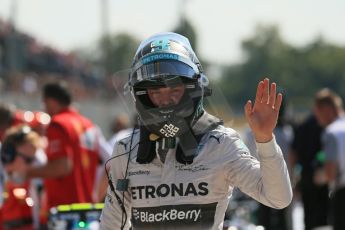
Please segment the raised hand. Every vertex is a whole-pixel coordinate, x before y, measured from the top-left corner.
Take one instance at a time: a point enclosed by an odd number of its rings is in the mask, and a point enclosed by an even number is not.
[[[259,82],[257,89],[254,107],[249,99],[245,106],[245,115],[248,123],[252,131],[257,142],[261,142],[261,143],[270,141],[273,137],[273,131],[277,123],[280,108],[282,101],[282,94],[276,94],[276,83],[269,84],[269,79],[265,78],[264,80]]]

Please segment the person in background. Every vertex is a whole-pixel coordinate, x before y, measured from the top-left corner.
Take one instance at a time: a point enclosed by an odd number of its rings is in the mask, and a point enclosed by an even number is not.
[[[19,160],[23,164],[34,167],[38,167],[44,165],[46,162],[46,156],[43,150],[43,145],[41,137],[27,125],[19,125],[8,129],[5,133],[4,139],[1,150],[1,161],[7,176],[7,180],[5,184],[6,198],[3,204],[3,212],[2,216],[4,229],[40,229],[40,223],[41,197],[43,187],[42,180],[38,179],[26,179],[19,175],[14,170],[14,165],[18,164]]]
[[[5,103],[0,103],[0,149],[1,147],[1,143],[6,130],[12,126],[20,123],[15,114],[16,108],[14,105]],[[4,194],[3,190],[4,190],[3,186],[5,180],[3,172],[4,172],[3,167],[3,166],[0,162],[0,196],[1,194],[0,201],[0,230],[2,230],[2,204],[4,200]]]
[[[108,142],[112,149],[114,147],[116,142],[124,137],[122,136],[127,134],[126,133],[130,132],[130,120],[128,115],[124,114],[120,114],[115,117],[113,122],[111,126],[111,129],[112,135]]]
[[[66,84],[59,82],[47,83],[43,88],[43,99],[46,111],[51,117],[51,121],[47,128],[46,134],[48,141],[48,146],[46,150],[47,158],[47,165],[40,167],[28,167],[22,164],[18,164],[14,167],[17,172],[28,178],[35,178],[37,177],[44,178],[44,184],[47,197],[46,202],[46,206],[47,210],[58,205],[64,204],[93,202],[95,184],[96,170],[100,162],[99,128],[88,119],[71,106],[72,98]]]
[[[291,175],[295,175],[294,171],[297,169],[297,165],[301,165],[301,169],[299,181],[292,182],[297,185],[296,186],[297,191],[300,192],[302,204],[303,204],[304,218],[304,224],[305,230],[311,230],[317,227],[328,225],[328,214],[329,206],[328,187],[325,182],[319,182],[317,179],[318,171],[322,170],[324,163],[322,160],[323,157],[321,140],[322,128],[317,121],[314,114],[311,114],[300,124],[296,126],[294,133],[294,137],[288,157],[289,157],[289,166],[291,170]]]
[[[12,104],[4,103],[1,102],[0,105],[0,150],[1,148],[1,143],[5,134],[6,130],[12,126],[22,123],[23,123],[22,119],[21,119],[17,116],[16,115],[16,106]],[[0,175],[0,180],[3,181],[2,169],[2,165],[0,163],[0,170],[1,168]],[[2,187],[1,187],[3,183],[0,183],[0,190],[2,190]],[[1,218],[1,213],[0,215],[0,220]],[[0,228],[1,230],[1,226]]]
[[[316,117],[320,125],[325,128],[322,138],[323,148],[326,160],[325,163],[325,174],[322,180],[328,182],[331,190],[331,212],[332,218],[331,222],[334,230],[344,229],[345,223],[344,212],[345,214],[345,116],[342,99],[339,95],[327,88],[318,91],[314,100],[314,109]]]

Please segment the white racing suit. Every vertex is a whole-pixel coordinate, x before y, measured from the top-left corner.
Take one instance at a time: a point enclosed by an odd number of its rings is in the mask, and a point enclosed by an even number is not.
[[[224,214],[234,187],[238,187],[242,191],[265,205],[279,209],[286,207],[292,200],[292,192],[288,172],[280,148],[276,143],[275,139],[267,143],[257,143],[258,154],[260,158],[260,162],[251,156],[248,149],[241,140],[237,132],[223,126],[218,127],[204,135],[198,146],[198,154],[194,159],[192,164],[186,165],[177,162],[175,158],[175,150],[169,150],[166,157],[165,163],[161,163],[158,154],[150,164],[140,164],[136,162],[136,154],[138,147],[139,131],[133,133],[132,145],[130,136],[118,143],[114,150],[113,156],[119,155],[128,152],[131,144],[133,149],[130,154],[127,176],[129,180],[128,192],[124,192],[124,204],[128,216],[126,225],[124,229],[129,229],[131,225],[134,230],[163,229],[170,230],[175,229],[222,230]],[[120,229],[122,217],[122,211],[112,191],[109,188],[101,218],[101,229],[108,230]],[[124,178],[129,154],[125,154],[111,161],[110,177],[115,186],[117,181]],[[122,200],[123,192],[115,191]]]

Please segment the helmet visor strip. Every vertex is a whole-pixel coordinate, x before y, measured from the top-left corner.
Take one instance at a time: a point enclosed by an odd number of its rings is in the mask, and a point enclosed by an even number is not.
[[[170,84],[174,83],[178,83],[179,80],[181,84],[182,79],[189,80],[195,80],[199,77],[195,72],[192,67],[182,62],[167,60],[161,60],[161,61],[148,64],[142,66],[134,72],[132,73],[131,80],[131,84],[135,87],[148,87],[153,86],[156,84],[160,85],[162,84],[167,85],[163,82],[171,83]]]

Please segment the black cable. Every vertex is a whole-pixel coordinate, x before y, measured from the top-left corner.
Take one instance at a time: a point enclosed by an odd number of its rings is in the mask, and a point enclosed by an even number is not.
[[[130,156],[132,149],[132,144],[134,133],[135,128],[134,126],[132,133],[130,143],[129,150],[130,148],[129,152],[129,156],[128,157],[126,169],[125,174],[124,180],[126,180],[127,176],[128,168],[129,166]],[[122,200],[123,206],[125,202],[124,197],[124,191],[122,194]],[[127,219],[127,214],[125,211],[125,220],[123,226],[124,227],[126,223]],[[123,220],[123,216],[122,214],[122,218]],[[140,143],[139,141],[138,143]]]
[[[127,219],[127,214],[124,203],[125,201],[124,196],[124,192],[122,192],[122,201],[120,198],[117,194],[115,190],[115,188],[112,182],[110,176],[109,178],[109,173],[107,169],[107,164],[112,160],[124,155],[129,154],[127,162],[124,180],[126,180],[127,176],[128,169],[129,165],[130,158],[130,154],[134,148],[140,144],[140,142],[138,142],[132,149],[132,144],[134,133],[136,127],[134,127],[132,132],[131,137],[129,151],[125,153],[112,157],[107,160],[105,164],[105,171],[108,179],[108,183],[116,198],[120,206],[122,211],[121,224],[121,230],[125,227]]]
[[[105,165],[105,169],[106,175],[108,179],[108,183],[112,192],[114,193],[116,199],[119,204],[122,211],[122,217],[121,226],[121,230],[122,230],[124,226],[123,225],[123,212],[127,216],[126,210],[122,200],[121,199],[117,194],[115,190],[115,188],[113,184],[109,175],[109,173],[107,169],[107,165],[109,161],[117,158],[118,157],[128,154],[131,150],[130,148],[130,151],[127,152],[116,156],[112,157],[106,161]]]

